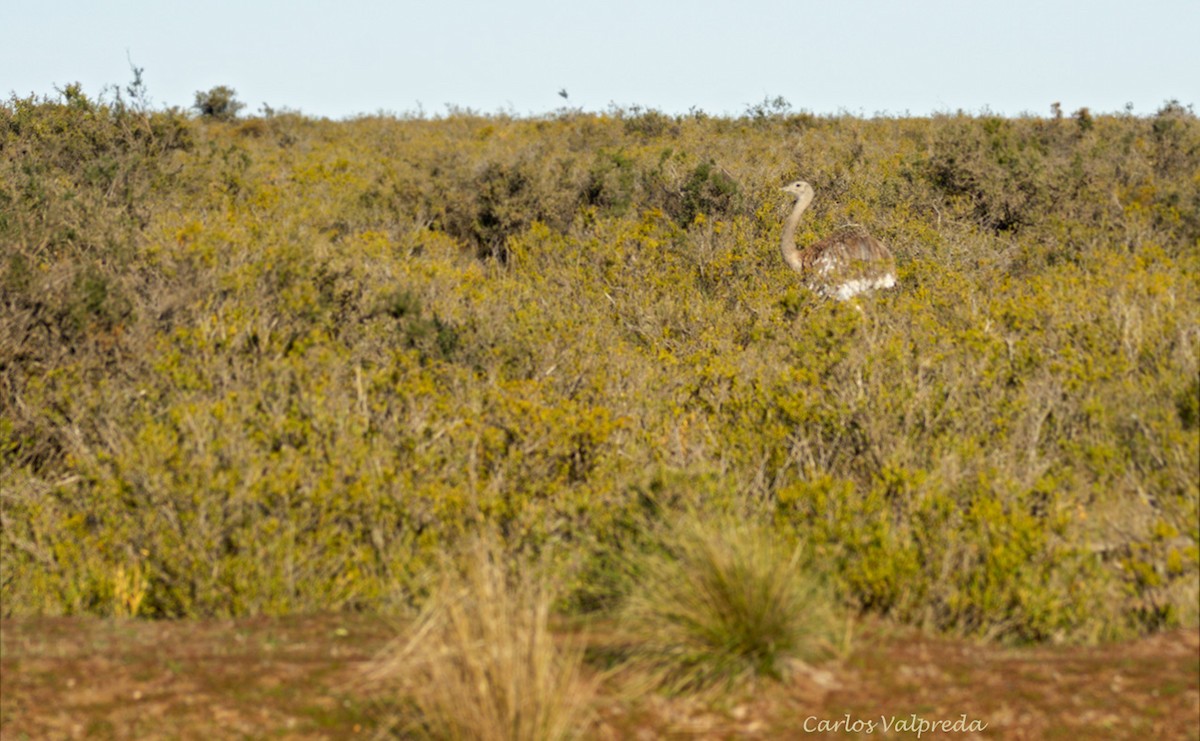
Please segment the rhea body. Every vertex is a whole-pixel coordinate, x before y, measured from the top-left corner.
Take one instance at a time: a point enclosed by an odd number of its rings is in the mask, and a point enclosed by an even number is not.
[[[802,216],[814,198],[814,189],[805,181],[796,181],[784,187],[784,191],[796,197],[796,202],[784,224],[781,242],[781,251],[784,262],[804,279],[810,289],[822,295],[844,300],[875,290],[896,286],[895,260],[888,247],[857,226],[846,227],[806,248],[797,248],[795,240],[796,230]]]

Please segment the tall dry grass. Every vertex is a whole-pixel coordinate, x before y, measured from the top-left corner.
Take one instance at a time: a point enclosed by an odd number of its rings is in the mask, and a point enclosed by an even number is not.
[[[525,569],[515,563],[495,544],[480,540],[466,551],[458,566],[445,569],[438,589],[410,631],[380,656],[370,674],[372,681],[392,689],[416,711],[416,718],[400,722],[407,731],[432,738],[480,741],[525,740],[549,741],[574,737],[586,721],[589,693],[580,675],[583,654],[580,646],[555,640],[550,628],[551,607],[556,593],[552,583],[538,578],[539,568]]]

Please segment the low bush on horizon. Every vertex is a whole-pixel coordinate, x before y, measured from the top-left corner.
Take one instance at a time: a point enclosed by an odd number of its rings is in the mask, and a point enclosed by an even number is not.
[[[619,110],[528,119],[455,113],[439,118],[373,116],[335,123],[283,112],[225,120],[86,96],[69,85],[57,99],[11,98],[0,105],[0,582],[2,615],[79,614],[192,617],[403,608],[424,601],[423,578],[444,552],[493,527],[512,549],[560,563],[569,588],[560,605],[575,612],[617,610],[634,587],[617,566],[637,550],[653,551],[655,529],[684,511],[717,511],[754,501],[757,525],[806,546],[845,607],[943,631],[1004,641],[1093,641],[1197,624],[1200,558],[1200,121],[1173,101],[1152,117],[1090,113],[1054,119],[956,115],[901,119],[809,116],[767,106],[738,119]],[[896,252],[900,285],[852,304],[822,301],[802,288],[778,257],[784,183],[801,176],[818,192],[796,235],[806,245],[848,220],[865,226]]]

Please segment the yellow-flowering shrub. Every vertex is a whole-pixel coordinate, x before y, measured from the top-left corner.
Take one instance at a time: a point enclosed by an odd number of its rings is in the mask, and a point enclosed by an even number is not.
[[[87,99],[70,87],[60,101],[16,97],[0,106],[0,555],[4,613],[121,613],[154,616],[227,615],[383,607],[421,597],[421,575],[442,551],[483,528],[497,527],[513,549],[558,554],[576,610],[612,607],[630,586],[617,567],[626,550],[654,549],[649,525],[669,511],[755,502],[764,523],[806,545],[848,605],[945,630],[1011,640],[1088,640],[1197,621],[1200,418],[1200,123],[1176,104],[1149,118],[1088,114],[1087,120],[948,116],[902,119],[770,115],[718,118],[632,111],[522,119],[456,113],[439,119],[368,117],[338,123],[274,114],[229,125]],[[809,179],[818,195],[797,234],[805,244],[852,220],[890,243],[897,257],[900,286],[847,304],[823,301],[803,288],[777,256],[786,180]]]

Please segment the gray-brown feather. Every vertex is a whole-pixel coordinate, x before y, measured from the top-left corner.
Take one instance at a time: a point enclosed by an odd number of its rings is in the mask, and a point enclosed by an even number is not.
[[[876,278],[895,272],[894,259],[889,249],[860,227],[847,227],[809,247],[804,252],[806,269],[822,279]]]

